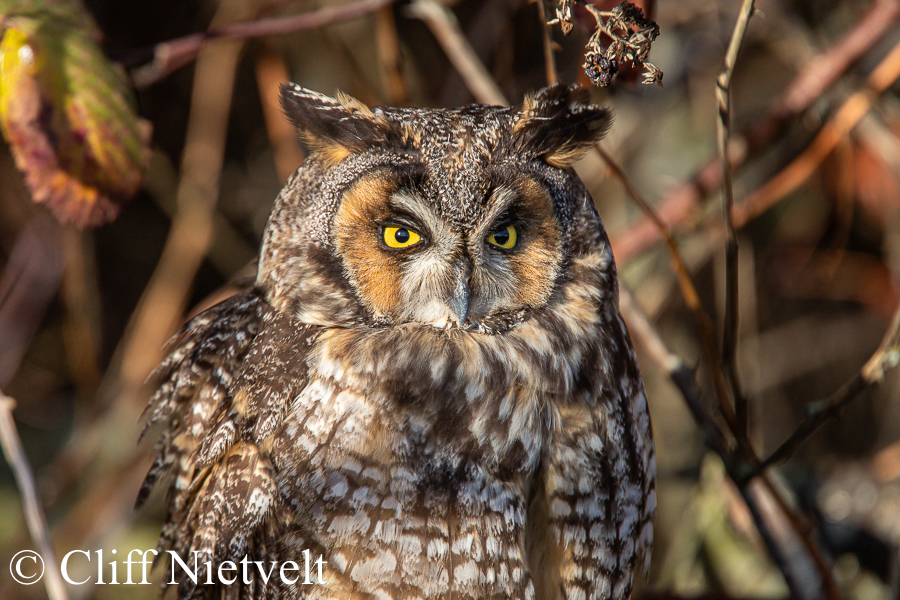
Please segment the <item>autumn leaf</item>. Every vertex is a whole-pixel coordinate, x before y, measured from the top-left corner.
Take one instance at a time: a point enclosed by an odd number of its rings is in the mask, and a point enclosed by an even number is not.
[[[99,33],[86,9],[77,0],[0,0],[0,127],[25,178],[35,201],[47,204],[61,221],[71,221],[83,227],[100,225],[116,218],[122,203],[135,194],[141,184],[143,168],[148,157],[150,125],[136,115],[125,74],[106,58],[97,44]]]

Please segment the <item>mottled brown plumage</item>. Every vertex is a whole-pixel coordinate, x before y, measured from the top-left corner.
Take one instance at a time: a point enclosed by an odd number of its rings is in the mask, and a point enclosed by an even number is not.
[[[279,195],[265,234],[256,285],[194,318],[177,337],[155,377],[160,385],[149,406],[149,424],[165,423],[158,454],[139,497],[142,501],[161,473],[174,472],[160,545],[216,566],[225,560],[301,561],[304,549],[327,561],[323,583],[284,585],[272,580],[211,587],[182,578],[179,598],[450,599],[580,600],[628,597],[635,569],[651,543],[655,468],[647,404],[629,337],[618,311],[616,271],[608,240],[588,192],[570,167],[609,125],[608,110],[586,104],[586,92],[556,85],[511,108],[472,106],[450,110],[371,109],[348,97],[329,98],[289,84],[283,88],[283,104],[311,154]]]

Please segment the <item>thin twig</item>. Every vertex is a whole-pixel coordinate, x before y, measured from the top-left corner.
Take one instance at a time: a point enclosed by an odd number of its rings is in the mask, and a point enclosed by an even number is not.
[[[602,150],[599,145],[595,145],[617,177],[621,180],[626,191],[661,229],[661,234],[667,243],[685,302],[691,308],[700,328],[701,342],[710,365],[722,415],[737,443],[734,447],[709,414],[694,381],[693,372],[686,368],[680,359],[671,354],[665,358],[665,363],[670,365],[666,372],[681,392],[697,424],[704,432],[711,448],[719,454],[726,466],[730,477],[742,488],[751,480],[744,474],[757,473],[797,534],[817,568],[828,597],[832,600],[842,600],[830,567],[813,539],[809,525],[789,504],[764,473],[760,473],[753,467],[759,460],[748,437],[739,438],[725,387],[724,371],[716,350],[711,321],[702,307],[674,239],[652,207],[638,194],[622,171]],[[791,587],[797,579],[787,569],[787,563],[782,560],[780,552],[772,557],[778,563],[787,584]],[[660,338],[656,343],[655,352],[664,347]],[[768,533],[760,532],[765,537]]]
[[[691,300],[697,296],[679,253],[675,241],[662,219],[628,182],[622,170],[598,147],[598,151],[624,185],[626,190],[644,211],[647,217],[656,227],[659,234],[665,241],[675,264],[683,297],[693,312],[701,329],[701,338],[716,386],[721,412],[737,442],[737,454],[729,449],[727,442],[715,442],[733,478],[744,469],[741,464],[756,464],[758,459],[749,440],[745,424],[740,428],[731,409],[725,382],[725,370],[720,362],[713,335],[711,322],[697,299],[696,304]],[[833,600],[841,598],[830,567],[812,537],[808,524],[787,502],[764,473],[761,479],[797,533],[818,570],[827,596]],[[709,429],[707,416],[702,404],[698,404],[691,394],[685,394],[690,388],[682,383],[679,387],[682,391],[695,418],[705,431]],[[732,44],[726,64],[729,80],[739,44]],[[779,561],[787,585],[794,585],[795,578],[785,562]],[[746,25],[736,27],[736,35],[742,38]],[[776,548],[772,557],[778,558],[781,552]],[[730,266],[736,275],[736,262]],[[739,392],[739,388],[733,383],[733,389]],[[722,146],[723,156],[726,147],[724,142]],[[678,386],[680,380],[672,377]],[[752,3],[748,10],[752,10]],[[727,94],[724,99],[727,103]]]
[[[417,0],[407,7],[407,14],[411,17],[420,19],[428,26],[456,70],[462,77],[467,87],[478,102],[494,105],[508,106],[509,102],[476,54],[460,28],[455,16],[449,8],[432,0]]]
[[[100,401],[94,408],[98,414],[80,424],[79,434],[72,437],[54,460],[64,478],[87,472],[88,465],[99,460],[115,469],[134,459],[135,454],[115,445],[104,444],[108,430],[133,425],[137,420],[145,398],[140,392],[142,382],[160,359],[163,345],[182,319],[194,278],[209,249],[215,229],[219,181],[235,72],[241,54],[239,42],[226,42],[203,48],[197,63],[189,117],[189,122],[175,202],[177,206],[162,255],[119,344],[98,394]],[[232,3],[224,3],[215,17],[219,21],[231,17]]]
[[[734,414],[729,399],[726,382],[723,376],[723,371],[716,343],[713,324],[703,307],[698,294],[682,257],[676,241],[652,206],[639,194],[622,169],[599,144],[595,144],[594,148],[623,186],[626,192],[657,227],[667,246],[683,299],[693,315],[698,326],[704,354],[708,362],[717,394],[719,408],[730,429],[735,430]]]
[[[749,22],[754,10],[754,0],[743,0],[725,57],[723,69],[716,81],[716,98],[718,106],[717,140],[723,179],[722,192],[723,219],[726,232],[725,257],[725,313],[723,331],[722,362],[725,375],[730,385],[734,404],[736,434],[741,444],[745,445],[749,435],[748,424],[748,401],[741,388],[737,362],[737,348],[739,325],[739,248],[731,215],[734,202],[731,168],[728,153],[731,122],[730,115],[731,104],[730,87],[737,59]]]
[[[471,48],[463,35],[455,25],[452,15],[442,11],[435,11],[437,27],[444,38],[433,28],[436,36],[457,69],[463,68],[468,69],[471,77],[464,77],[469,88],[478,100],[484,102],[506,104],[505,99],[490,98],[492,87],[496,89],[496,85]],[[721,367],[713,340],[712,344],[706,343],[707,353],[713,367],[712,372],[719,397],[727,400],[721,403],[723,415],[733,433],[733,413],[731,413]],[[790,512],[787,516],[802,538],[812,556],[821,560],[821,556],[810,537],[808,530],[801,529],[799,516]],[[699,303],[699,299],[688,276],[682,291],[688,292],[687,297],[691,297],[690,289],[696,301],[697,315],[700,323],[706,322],[709,328],[708,335],[702,335],[704,339],[715,339],[712,335],[712,326]],[[655,214],[650,205],[643,201],[630,184],[621,169],[613,162],[607,161],[612,169],[626,185],[626,189],[651,216]],[[724,435],[718,436],[714,433],[715,429],[710,429],[712,439],[716,439],[724,460],[734,468],[738,457],[730,449]],[[686,369],[680,368],[674,372],[673,381],[683,386],[685,390],[691,389],[689,383],[694,378]],[[705,406],[699,403],[692,405],[688,402],[699,419],[707,423],[710,422]],[[675,244],[662,220],[657,215],[654,224],[661,227],[659,233],[670,240],[676,250],[675,255],[680,257]],[[742,450],[744,456],[740,464],[750,461],[753,465],[758,461],[749,445]],[[417,0],[416,4],[431,9],[436,6],[432,0]],[[782,497],[776,498],[785,511],[791,510]],[[453,57],[454,45],[469,52],[459,52],[455,61]],[[686,398],[698,398],[697,394],[687,394]],[[688,273],[682,263],[683,277]],[[826,578],[831,574],[826,571],[822,578]],[[826,584],[826,590],[832,590],[831,586]],[[773,494],[778,494],[770,484]],[[603,156],[603,151],[598,146],[598,150]]]
[[[840,141],[845,138],[871,109],[875,98],[893,85],[900,77],[900,43],[898,43],[880,62],[868,77],[866,89],[855,92],[844,102],[829,121],[821,129],[809,146],[787,166],[741,203],[733,208],[733,220],[739,227],[757,216],[805,182],[831,153]]]
[[[880,61],[867,79],[867,89],[858,91],[851,95],[822,127],[814,139],[797,157],[744,200],[734,205],[731,212],[732,222],[738,230],[783,199],[807,180],[850,132],[858,125],[873,106],[875,96],[884,92],[900,78],[900,42]],[[704,234],[708,236],[722,235],[720,222],[709,222]],[[618,258],[621,249],[614,243]],[[646,219],[655,227],[653,220]]]
[[[177,209],[161,258],[133,316],[121,345],[122,354],[119,384],[125,403],[135,402],[140,385],[158,360],[165,341],[178,325],[185,310],[191,285],[212,241],[215,207],[218,197],[221,170],[235,75],[242,43],[232,42],[204,48],[199,57],[194,81],[185,149],[182,159],[181,174],[176,197]]]
[[[667,375],[680,392],[693,418],[704,434],[706,443],[722,460],[730,477],[734,480],[751,510],[756,509],[751,504],[754,500],[747,490],[754,478],[740,475],[742,469],[746,473],[755,474],[766,492],[770,495],[797,535],[821,575],[823,584],[829,598],[840,599],[841,595],[831,573],[830,567],[816,544],[809,523],[793,509],[765,473],[746,469],[745,465],[755,462],[751,447],[747,449],[750,453],[749,459],[741,459],[736,448],[729,440],[728,436],[710,415],[707,408],[708,404],[696,382],[694,372],[688,368],[679,356],[671,352],[634,299],[627,287],[620,285],[620,311],[628,324],[631,335],[647,354]],[[764,517],[761,513],[753,515],[755,524],[792,593],[791,598],[803,598],[797,576],[775,540]]]
[[[694,371],[686,365],[682,358],[669,350],[665,343],[644,312],[638,305],[632,293],[626,285],[620,284],[619,291],[619,306],[624,319],[627,323],[630,334],[649,357],[672,381],[681,393],[694,419],[704,433],[707,445],[723,458],[731,453],[725,432],[712,417],[695,379]]]
[[[775,486],[768,473],[762,473],[757,479],[769,493],[778,506],[783,515],[787,518],[792,528],[798,535],[800,540],[818,572],[825,595],[830,600],[844,600],[844,596],[836,580],[833,567],[820,548],[818,538],[811,523],[790,504],[779,488]],[[733,480],[737,481],[736,476],[732,475]],[[747,481],[743,486],[750,485]]]
[[[852,66],[867,53],[884,35],[896,31],[894,25],[900,16],[900,0],[876,0],[869,11],[860,20],[837,44],[811,59],[795,80],[786,89],[774,106],[774,110],[764,123],[792,118],[808,109],[811,100],[815,101]],[[751,138],[751,144],[755,145],[766,142]]]
[[[799,600],[807,597],[801,584],[794,572],[790,560],[785,554],[782,544],[777,540],[763,510],[758,496],[759,490],[753,490],[750,485],[739,486],[738,489],[765,546],[769,555],[782,575],[789,590],[791,599]]]
[[[723,342],[723,359],[724,373],[730,383],[735,405],[735,428],[733,432],[742,453],[754,463],[759,462],[749,438],[748,417],[748,402],[740,385],[736,354],[739,321],[738,300],[739,254],[732,213],[734,203],[730,162],[728,155],[730,124],[730,85],[741,44],[754,9],[754,0],[743,0],[725,58],[723,70],[717,80],[716,95],[718,105],[717,138],[723,181],[722,198],[723,218],[726,234],[726,303]],[[812,536],[809,524],[793,509],[767,476],[763,475],[760,479],[800,537],[819,574],[827,597],[836,600],[843,597],[834,578],[832,567],[824,557]],[[792,575],[784,562],[780,561],[786,581],[790,582]],[[749,506],[750,498],[746,491],[747,481],[740,485]],[[779,549],[771,539],[770,551],[775,557]]]
[[[553,46],[553,41],[550,32],[551,28],[548,22],[546,11],[545,0],[536,0],[538,15],[541,25],[541,36],[544,56],[545,74],[548,86],[558,81],[558,74],[555,61]]]
[[[857,374],[827,398],[807,405],[807,417],[781,445],[762,461],[756,471],[760,472],[787,459],[823,424],[829,419],[838,415],[843,408],[865,390],[882,381],[886,372],[900,364],[900,306],[893,316],[892,322],[879,347]]]
[[[392,2],[394,0],[361,0],[354,3],[333,7],[328,7],[292,16],[234,23],[157,44],[151,48],[140,50],[121,61],[127,65],[152,60],[149,64],[134,70],[133,75],[135,86],[142,87],[153,84],[177,69],[195,59],[204,45],[212,40],[234,40],[286,34],[351,20],[373,12]]]
[[[629,289],[620,285],[619,294],[621,312],[629,327],[630,334],[649,357],[663,370],[680,392],[693,418],[704,434],[708,447],[718,455],[725,465],[730,477],[735,469],[735,451],[726,433],[713,419],[707,408],[708,404],[696,382],[694,372],[688,368],[680,357],[669,350],[657,331],[637,304]],[[793,598],[805,598],[792,568],[775,538],[765,517],[758,506],[757,499],[747,487],[750,481],[746,480],[743,485],[737,482],[742,496],[750,511],[756,526],[770,554],[783,576]]]
[[[68,600],[68,594],[60,573],[45,519],[38,496],[33,475],[18,434],[12,414],[15,407],[15,400],[0,392],[0,445],[16,480],[22,501],[25,518],[32,539],[39,549],[38,553],[43,560],[44,570],[44,582],[50,600]]]
[[[867,90],[857,91],[848,98],[822,127],[811,143],[790,163],[744,200],[734,205],[731,214],[733,225],[739,229],[784,198],[808,179],[833,151],[862,120],[871,109],[874,101],[873,96],[884,92],[900,78],[900,44],[897,44],[881,61],[867,78]],[[711,255],[718,246],[717,242],[723,234],[722,226],[718,219],[711,219],[702,233],[711,241],[706,252]],[[617,257],[622,263],[627,259],[628,245],[624,249],[626,259],[619,257],[623,250],[614,239],[613,244]],[[646,221],[656,229],[660,220],[665,222],[665,218],[661,213],[656,220],[646,217]]]
[[[809,61],[807,68],[801,70],[780,96],[771,103],[766,117],[754,123],[732,138],[732,147],[741,151],[728,154],[734,170],[766,148],[805,112],[885,35],[894,30],[894,26],[900,15],[900,0],[880,0],[874,3],[870,11],[836,44]],[[722,169],[717,155],[706,162],[688,181],[670,192],[659,205],[657,212],[669,229],[684,221],[693,211],[703,197],[717,189],[722,184]],[[652,219],[645,215],[643,219],[613,236],[612,243],[618,260],[623,264],[662,239],[661,233]]]
[[[735,465],[735,454],[726,434],[711,415],[696,383],[694,373],[679,356],[669,351],[659,334],[639,307],[627,287],[620,286],[620,309],[629,325],[631,333],[669,377],[681,393],[693,417],[705,434],[707,444],[719,455],[726,464]],[[711,366],[723,414],[726,420],[733,417],[729,411],[722,368],[719,364],[710,319],[702,307],[697,293],[681,255],[677,243],[662,220],[650,204],[644,200],[631,183],[624,171],[599,144],[595,144],[595,149],[631,197],[655,226],[667,244],[684,300],[693,312],[700,328],[704,347]],[[778,564],[793,597],[801,597],[799,586],[764,518],[756,506],[753,496],[742,486],[741,491],[754,519],[755,523],[773,558]],[[753,453],[747,441],[747,452]]]
[[[593,17],[596,22],[596,30],[592,37],[599,38],[600,34],[604,34],[611,38],[616,37],[614,32],[608,27],[605,20],[612,16],[612,11],[602,11],[588,1],[584,1],[580,3]]]

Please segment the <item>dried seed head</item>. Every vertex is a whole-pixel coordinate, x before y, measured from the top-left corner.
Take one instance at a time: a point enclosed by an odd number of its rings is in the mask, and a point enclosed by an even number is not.
[[[598,87],[605,87],[610,83],[615,76],[618,70],[618,63],[615,59],[609,60],[600,51],[592,50],[586,54],[585,58],[584,67],[585,73],[591,82]]]
[[[652,43],[659,35],[659,25],[646,17],[641,9],[627,1],[621,3],[609,12],[600,11],[587,0],[559,0],[556,9],[557,18],[551,23],[559,23],[564,33],[568,34],[573,29],[572,12],[572,5],[574,1],[582,2],[595,19],[598,26],[588,42],[583,66],[586,74],[593,84],[602,87],[609,85],[618,71],[620,65],[629,64],[644,71],[642,83],[662,85],[662,71],[647,61]],[[604,48],[602,41],[606,36],[610,39],[609,45]]]
[[[556,10],[557,19],[564,35],[569,35],[574,27],[572,20],[572,0],[559,0]]]

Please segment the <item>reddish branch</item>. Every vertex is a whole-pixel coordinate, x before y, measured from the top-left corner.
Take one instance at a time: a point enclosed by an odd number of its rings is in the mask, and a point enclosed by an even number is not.
[[[150,64],[135,70],[133,74],[135,85],[140,87],[150,85],[163,78],[175,70],[195,59],[203,45],[210,41],[244,39],[286,34],[308,29],[316,28],[357,18],[376,11],[386,5],[390,4],[393,0],[360,0],[356,2],[335,7],[329,7],[286,17],[262,19],[236,23],[160,43],[149,49],[137,53],[132,57],[123,61],[126,65],[132,62],[143,62],[142,60],[151,60]]]
[[[789,86],[782,95],[773,102],[766,117],[733,137],[732,147],[743,146],[742,152],[729,155],[732,168],[738,168],[784,132],[791,123],[807,110],[878,41],[887,33],[893,31],[900,14],[900,0],[878,0],[865,16],[833,47],[814,58]],[[687,182],[670,193],[659,206],[658,213],[667,226],[673,227],[687,218],[702,198],[722,185],[722,169],[720,160],[716,157],[710,160]],[[614,236],[612,242],[617,260],[623,264],[660,240],[660,230],[648,216]]]

